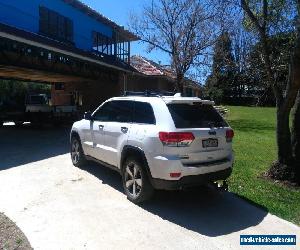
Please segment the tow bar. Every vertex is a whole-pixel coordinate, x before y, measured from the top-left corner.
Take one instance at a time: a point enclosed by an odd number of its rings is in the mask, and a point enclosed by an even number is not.
[[[214,187],[218,189],[219,190],[226,192],[228,191],[228,184],[227,180],[219,180],[221,181],[216,181],[213,183]]]

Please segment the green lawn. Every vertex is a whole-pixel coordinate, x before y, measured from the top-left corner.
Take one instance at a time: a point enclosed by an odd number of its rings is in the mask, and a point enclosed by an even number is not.
[[[235,162],[233,174],[230,178],[230,191],[248,199],[266,208],[269,212],[299,225],[300,225],[300,189],[289,188],[265,179],[260,176],[267,170],[276,157],[275,128],[275,108],[262,108],[242,107],[230,106],[227,119],[235,132],[234,144],[235,156]]]

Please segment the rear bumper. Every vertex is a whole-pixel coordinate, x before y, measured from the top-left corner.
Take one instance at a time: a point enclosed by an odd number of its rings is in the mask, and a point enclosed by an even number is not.
[[[204,174],[197,175],[185,176],[178,180],[164,180],[160,179],[152,178],[151,182],[153,186],[155,189],[164,190],[177,190],[186,187],[197,186],[220,180],[225,180],[230,176],[232,172],[232,168],[231,167],[226,169],[214,172],[212,172]]]
[[[173,181],[178,181],[184,177],[204,175],[211,173],[215,173],[233,167],[234,157],[233,153],[230,151],[223,156],[227,158],[223,158],[218,160],[207,162],[198,163],[192,164],[186,164],[176,155],[170,155],[156,156],[146,155],[147,162],[153,179],[159,179]],[[181,176],[177,178],[170,177],[170,173],[181,173]]]

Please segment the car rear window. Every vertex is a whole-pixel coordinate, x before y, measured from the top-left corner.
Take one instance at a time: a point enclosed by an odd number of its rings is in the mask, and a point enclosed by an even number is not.
[[[167,105],[175,124],[176,128],[199,128],[220,127],[225,127],[229,125],[226,122],[218,112],[210,105],[204,105],[200,104],[169,104]]]

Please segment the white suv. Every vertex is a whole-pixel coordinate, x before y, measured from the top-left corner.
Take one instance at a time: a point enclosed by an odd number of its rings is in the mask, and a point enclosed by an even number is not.
[[[234,135],[233,131],[218,112],[213,107],[214,102],[188,97],[181,97],[180,93],[174,96],[142,95],[132,94],[109,99],[92,113],[86,113],[84,119],[74,123],[71,132],[71,158],[74,165],[79,167],[89,160],[93,160],[118,171],[122,176],[124,190],[129,200],[136,204],[149,199],[155,189],[175,190],[185,187],[206,184],[228,179],[232,171],[233,159],[232,140]]]

